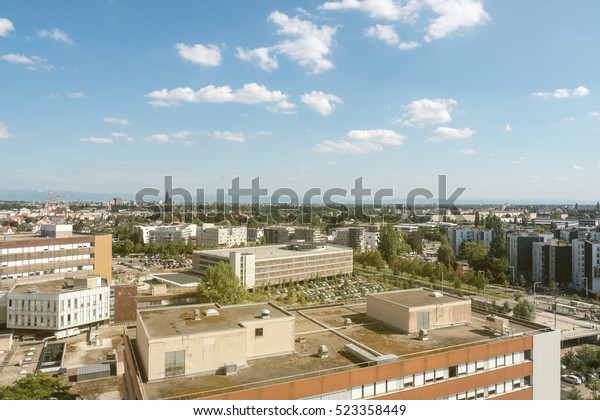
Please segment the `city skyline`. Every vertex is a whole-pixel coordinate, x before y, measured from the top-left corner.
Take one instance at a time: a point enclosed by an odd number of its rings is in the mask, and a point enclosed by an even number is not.
[[[174,186],[191,190],[228,188],[237,176],[244,188],[257,176],[267,189],[352,188],[352,180],[360,177],[373,189],[394,188],[400,197],[416,187],[437,191],[438,174],[447,175],[449,193],[460,187],[467,188],[460,201],[507,200],[517,201],[596,202],[589,182],[600,174],[600,157],[588,152],[600,130],[600,104],[595,73],[600,61],[593,53],[600,30],[594,18],[600,6],[590,1],[579,2],[577,7],[556,1],[537,2],[454,0],[365,1],[241,2],[143,2],[103,1],[80,3],[71,0],[59,3],[7,1],[0,10],[0,72],[3,81],[0,99],[0,143],[4,155],[2,189],[60,190],[133,194],[144,188],[162,188],[164,176],[173,175]]]

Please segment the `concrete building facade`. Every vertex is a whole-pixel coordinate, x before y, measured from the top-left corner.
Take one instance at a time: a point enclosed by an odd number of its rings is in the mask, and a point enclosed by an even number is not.
[[[572,280],[572,245],[560,244],[555,239],[551,242],[534,242],[532,245],[532,283],[540,282],[544,287],[549,287],[553,284],[560,288],[564,287],[568,287]]]
[[[230,248],[234,246],[246,245],[247,241],[247,228],[242,226],[238,227],[232,226],[203,226],[197,233],[197,244],[206,248],[217,248],[221,247]]]
[[[583,290],[587,287],[589,293],[600,292],[600,241],[596,241],[577,239],[572,242],[572,286],[579,290]]]
[[[350,274],[353,270],[352,249],[331,245],[319,244],[298,243],[284,246],[278,245],[245,248],[238,250],[217,250],[195,251],[192,258],[193,271],[205,276],[207,268],[222,262],[226,262],[232,266],[241,282],[249,289],[270,285],[274,285],[342,274]]]
[[[112,235],[81,235],[73,234],[70,226],[43,227],[42,232],[49,236],[27,235],[13,235],[9,239],[0,237],[0,286],[8,286],[16,284],[41,282],[64,277],[66,273],[75,272],[82,274],[96,273],[110,282],[112,278]],[[53,231],[58,237],[52,236]]]
[[[178,243],[182,242],[187,244],[190,241],[197,237],[197,224],[172,224],[174,225],[156,226],[138,226],[137,228],[142,231],[143,239],[143,243],[169,243],[173,242]]]

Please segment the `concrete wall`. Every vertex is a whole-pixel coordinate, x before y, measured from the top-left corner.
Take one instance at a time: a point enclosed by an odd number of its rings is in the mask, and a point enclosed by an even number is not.
[[[533,395],[533,400],[560,400],[560,331],[551,331],[546,333],[537,335],[533,337],[533,348],[532,352],[533,366],[532,384],[534,388]]]
[[[294,317],[285,317],[283,318],[264,319],[248,321],[243,321],[241,325],[247,328],[247,358],[250,359],[282,354],[294,353],[295,345],[294,341],[295,337],[295,321]],[[263,328],[263,336],[256,337],[255,328]]]
[[[95,273],[108,280],[109,284],[112,282],[112,235],[102,235],[94,237],[95,244],[94,271]]]
[[[470,301],[460,301],[462,302],[448,303],[433,306],[433,305],[416,308],[411,308],[409,318],[410,318],[408,332],[413,333],[419,331],[417,314],[423,312],[429,312],[429,325],[426,329],[433,329],[446,327],[452,324],[463,323],[468,323],[471,319],[471,308]]]
[[[367,316],[374,319],[379,320],[395,328],[405,332],[410,332],[410,316],[408,308],[386,300],[376,296],[371,295],[367,295]]]
[[[5,351],[9,350],[12,348],[13,340],[13,334],[2,334],[4,335],[0,335],[0,350]]]

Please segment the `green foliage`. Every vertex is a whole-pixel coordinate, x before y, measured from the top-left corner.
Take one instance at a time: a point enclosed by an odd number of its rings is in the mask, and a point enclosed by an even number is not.
[[[475,271],[486,270],[487,266],[487,258],[488,252],[484,244],[480,242],[476,243],[477,242],[464,241],[461,246],[461,256],[468,262],[470,267]]]
[[[591,391],[592,397],[593,399],[597,399],[598,393],[600,390],[600,379],[595,378],[593,379],[588,379],[586,383],[585,382],[585,387]]]
[[[583,396],[581,392],[573,385],[569,391],[567,393],[565,397],[566,400],[583,400]]]
[[[491,257],[498,258],[506,257],[506,244],[505,235],[502,222],[498,216],[493,216],[490,220],[490,228],[492,231],[492,238],[490,244],[490,248],[489,253]]]
[[[423,242],[424,236],[423,231],[419,229],[418,231],[410,233],[406,241],[407,243],[410,247],[412,251],[418,254],[422,254],[423,252]]]
[[[521,274],[518,279],[518,282],[519,286],[524,287],[525,287],[526,283],[526,279],[523,274]]]
[[[442,244],[438,249],[437,255],[438,261],[444,265],[445,267],[450,268],[454,266],[456,259],[454,252],[451,246],[447,244]]]
[[[74,400],[78,398],[78,395],[70,392],[70,386],[64,384],[60,378],[54,378],[42,374],[37,370],[33,375],[19,379],[11,386],[0,387],[0,400],[48,400],[52,399],[61,400]]]
[[[389,265],[400,254],[410,251],[410,246],[404,241],[404,237],[402,233],[397,231],[392,225],[387,224],[382,227],[380,234],[378,249],[381,256]]]
[[[520,299],[517,303],[513,308],[513,316],[521,318],[530,321],[534,321],[536,317],[535,305],[526,299]]]
[[[359,252],[355,253],[353,257],[355,263],[360,264],[364,267],[370,266],[380,271],[384,268],[385,262],[378,251],[374,250],[367,250],[369,251]]]
[[[199,283],[198,288],[198,302],[203,303],[216,302],[222,305],[229,305],[243,303],[246,298],[246,290],[236,275],[234,269],[228,264],[224,262],[220,262],[219,264],[209,267],[206,274],[206,280]]]

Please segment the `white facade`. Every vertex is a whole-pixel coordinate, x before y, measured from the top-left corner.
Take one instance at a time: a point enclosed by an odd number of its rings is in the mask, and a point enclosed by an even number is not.
[[[224,247],[228,248],[235,246],[245,245],[247,242],[247,228],[245,227],[224,226],[206,227],[203,226],[197,233],[197,244],[207,248],[216,247]]]
[[[160,243],[183,242],[187,244],[191,238],[197,237],[197,224],[178,224],[177,225],[157,226],[137,226],[142,231],[144,243]]]
[[[590,241],[579,239],[572,241],[572,283],[575,288],[583,291],[587,287],[589,292],[595,293],[600,291],[600,241]]]
[[[62,280],[48,283],[37,287],[29,287],[21,286],[8,293],[7,318],[7,327],[11,329],[22,329],[56,331],[85,325],[98,323],[109,319],[110,293],[110,287],[102,282],[99,276],[85,277],[85,285],[81,285],[75,278],[73,287],[64,288]]]
[[[469,227],[456,227],[458,228],[450,227],[448,230],[448,238],[449,244],[453,249],[456,256],[460,255],[461,246],[465,241],[477,243],[482,241],[486,247],[489,248],[492,235],[490,230],[486,231],[483,231],[473,226]]]

